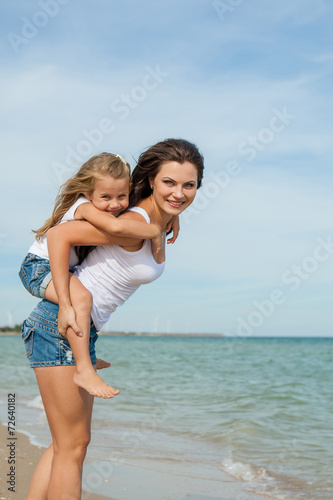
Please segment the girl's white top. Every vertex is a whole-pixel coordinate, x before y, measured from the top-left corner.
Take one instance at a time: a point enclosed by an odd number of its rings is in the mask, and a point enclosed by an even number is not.
[[[119,246],[101,246],[97,247],[91,252],[77,269],[75,273],[86,288],[91,292],[93,299],[93,305],[91,317],[98,331],[108,320],[113,312],[120,306],[143,284],[149,283],[157,279],[162,273],[165,267],[165,263],[158,264],[153,257],[151,246],[151,240],[145,240],[141,249],[133,252],[128,251]],[[139,207],[134,207],[128,210],[140,213],[149,224],[151,222],[146,211]]]
[[[38,242],[36,239],[33,244],[29,249],[29,253],[33,254],[45,259],[49,260],[49,256],[47,244],[47,236],[45,233]],[[74,216],[77,209],[81,204],[86,203],[92,203],[83,196],[80,196],[78,199],[63,216],[59,223],[61,223],[75,220]],[[70,268],[78,264],[78,259],[76,254],[74,248],[71,248],[70,255],[69,264]]]

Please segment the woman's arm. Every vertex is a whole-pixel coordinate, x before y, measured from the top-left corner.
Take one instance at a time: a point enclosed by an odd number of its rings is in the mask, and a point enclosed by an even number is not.
[[[70,299],[69,286],[69,259],[71,246],[83,246],[92,245],[96,246],[111,245],[126,245],[126,247],[137,246],[140,240],[132,238],[113,236],[95,227],[88,222],[82,221],[65,222],[50,229],[47,234],[47,240],[51,270],[54,287],[58,297],[59,309],[59,313],[61,316],[61,323],[72,327],[75,332],[80,331],[75,321],[75,316]]]
[[[59,305],[69,305],[68,274],[70,252],[71,246],[91,246],[126,245],[126,247],[137,246],[140,240],[134,238],[115,236],[97,228],[88,222],[84,221],[73,221],[57,225],[48,230],[47,236],[47,240],[51,270],[55,288],[57,294],[59,299]]]

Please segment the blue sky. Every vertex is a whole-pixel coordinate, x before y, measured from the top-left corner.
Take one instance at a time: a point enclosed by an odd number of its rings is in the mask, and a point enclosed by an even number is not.
[[[183,137],[197,143],[205,157],[205,180],[194,204],[181,218],[181,235],[174,247],[168,247],[166,272],[157,282],[141,288],[112,318],[105,329],[132,331],[227,333],[233,335],[332,335],[332,281],[333,261],[331,216],[333,212],[332,189],[332,36],[333,6],[329,1],[315,0],[267,2],[185,0],[181,2],[56,0],[24,1],[1,1],[1,119],[2,183],[0,241],[1,262],[0,267],[0,324],[21,322],[37,302],[23,288],[16,273],[33,239],[31,229],[39,227],[50,214],[59,185],[90,156],[101,151],[119,152],[134,168],[135,160],[143,149],[166,137]]]

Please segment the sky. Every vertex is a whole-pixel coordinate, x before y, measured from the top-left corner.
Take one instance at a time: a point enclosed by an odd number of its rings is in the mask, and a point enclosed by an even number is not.
[[[139,289],[111,318],[104,329],[114,331],[188,333],[220,333],[236,336],[332,336],[333,209],[332,190],[333,105],[332,88],[333,51],[332,40],[333,4],[327,0],[262,1],[228,0],[109,1],[65,0],[3,0],[0,7],[1,101],[0,135],[2,158],[1,174],[0,277],[0,325],[20,323],[39,301],[26,292],[16,274],[35,236],[30,230],[38,228],[50,216],[59,186],[92,155],[105,151],[121,154],[133,167],[141,151],[167,137],[181,137],[197,144],[205,158],[205,179],[193,205],[182,214],[179,240],[167,249],[167,264],[162,278]]]

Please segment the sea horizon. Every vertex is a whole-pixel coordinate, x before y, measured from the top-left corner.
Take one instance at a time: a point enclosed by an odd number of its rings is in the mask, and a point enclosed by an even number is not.
[[[211,338],[243,339],[251,340],[252,339],[333,339],[333,335],[247,335],[232,335],[225,333],[190,333],[174,332],[176,333],[168,332],[144,332],[122,331],[107,331],[102,330],[98,331],[98,336],[135,336],[168,337],[188,337]],[[19,336],[21,335],[20,331],[15,331],[1,330],[0,328],[0,336]]]

